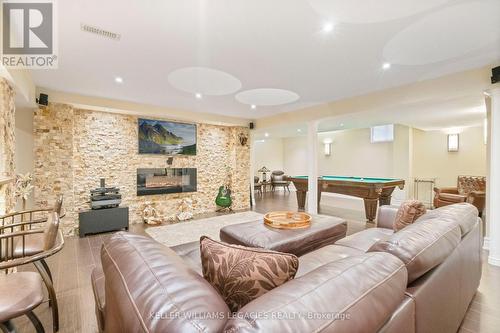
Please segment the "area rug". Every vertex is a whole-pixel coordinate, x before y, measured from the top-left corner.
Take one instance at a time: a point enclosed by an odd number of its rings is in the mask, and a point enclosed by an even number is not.
[[[229,225],[248,222],[263,218],[262,214],[251,211],[236,213],[208,218],[177,223],[170,225],[155,227],[150,227],[145,230],[153,239],[169,247],[190,242],[199,240],[201,236],[205,235],[211,237],[212,239],[219,240],[219,232],[222,227]]]

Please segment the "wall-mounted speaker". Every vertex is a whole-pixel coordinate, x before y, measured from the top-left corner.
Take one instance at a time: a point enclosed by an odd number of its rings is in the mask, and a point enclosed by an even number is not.
[[[491,83],[494,84],[498,82],[500,82],[500,66],[494,68],[492,68],[492,72]]]
[[[39,97],[40,98],[36,99],[37,104],[45,106],[48,106],[48,95],[46,94],[40,93]]]
[[[252,122],[250,122],[249,125],[249,129],[254,129],[255,127],[254,123]]]

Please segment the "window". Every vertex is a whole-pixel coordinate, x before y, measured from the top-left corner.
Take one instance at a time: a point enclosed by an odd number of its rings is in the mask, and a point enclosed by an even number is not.
[[[394,140],[394,127],[393,123],[388,125],[384,125],[371,127],[371,143],[389,142],[393,142]]]

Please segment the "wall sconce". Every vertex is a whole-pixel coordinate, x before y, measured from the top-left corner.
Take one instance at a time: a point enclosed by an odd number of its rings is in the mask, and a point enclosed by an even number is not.
[[[331,155],[331,151],[332,139],[325,139],[323,140],[324,148],[324,154],[325,156],[329,156]]]
[[[458,152],[459,150],[459,134],[449,134],[448,137],[448,152]]]

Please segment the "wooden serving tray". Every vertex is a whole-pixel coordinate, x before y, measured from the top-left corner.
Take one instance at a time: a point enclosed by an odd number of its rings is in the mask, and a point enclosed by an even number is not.
[[[297,229],[306,228],[311,225],[311,217],[309,214],[301,212],[278,211],[265,214],[264,219],[264,223],[268,226],[273,228],[282,229]]]

